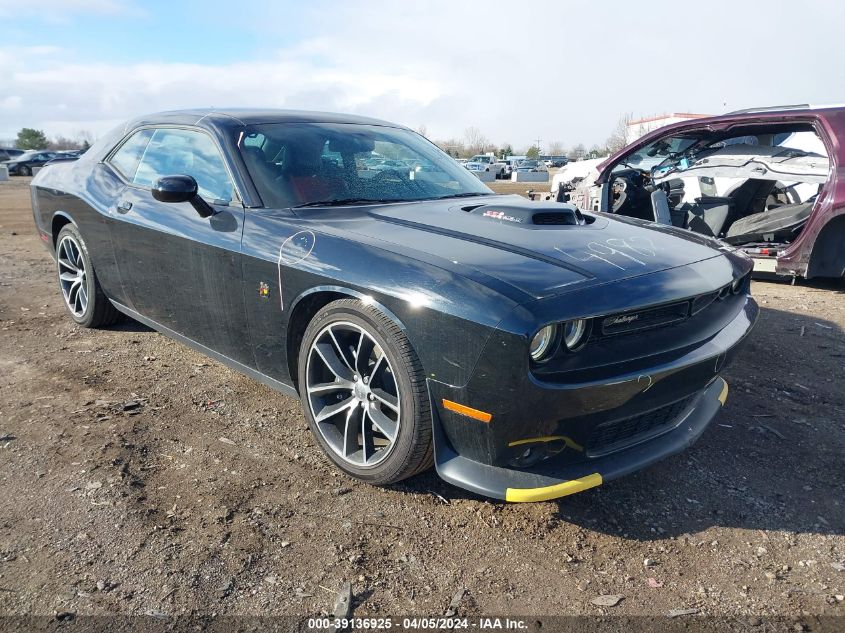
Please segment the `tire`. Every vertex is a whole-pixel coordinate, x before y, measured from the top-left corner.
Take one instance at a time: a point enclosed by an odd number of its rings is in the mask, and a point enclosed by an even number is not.
[[[354,299],[341,299],[328,304],[316,314],[306,329],[299,352],[298,373],[300,395],[306,419],[312,432],[325,453],[338,468],[350,476],[374,485],[386,485],[395,483],[429,468],[433,463],[432,428],[430,406],[423,368],[414,350],[398,325],[377,309]]]
[[[32,171],[30,167],[26,165],[22,165],[20,168],[20,175],[25,176],[30,176],[32,175]]]
[[[92,264],[88,249],[77,227],[72,224],[67,224],[60,231],[56,241],[56,255],[57,277],[66,309],[73,320],[80,325],[87,328],[96,328],[114,324],[122,319],[122,315],[111,303],[105,295],[100,285]]]

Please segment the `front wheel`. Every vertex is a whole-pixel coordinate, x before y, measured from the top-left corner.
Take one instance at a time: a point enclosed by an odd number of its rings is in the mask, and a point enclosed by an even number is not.
[[[26,165],[22,165],[19,170],[21,175],[24,176],[30,176],[32,175],[32,171],[30,167]]]
[[[75,322],[85,327],[91,328],[114,324],[121,319],[121,315],[109,301],[103,292],[93,268],[87,247],[77,227],[72,224],[67,224],[60,230],[56,244],[56,258],[58,279],[65,306],[71,317]]]
[[[306,329],[299,355],[299,387],[306,419],[320,446],[336,466],[351,476],[376,485],[395,483],[430,467],[433,461],[431,414],[423,370],[413,349],[401,329],[383,313],[354,299],[342,299],[330,303],[317,314]]]

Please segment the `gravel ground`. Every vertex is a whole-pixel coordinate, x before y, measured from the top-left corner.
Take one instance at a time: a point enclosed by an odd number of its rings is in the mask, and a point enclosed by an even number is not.
[[[443,614],[451,603],[458,614],[665,616],[675,609],[734,618],[785,616],[786,621],[844,613],[845,569],[843,447],[845,435],[845,286],[840,282],[752,284],[763,313],[752,338],[726,376],[732,388],[725,410],[692,449],[635,475],[556,502],[507,505],[479,498],[443,483],[431,472],[388,489],[371,488],[333,471],[313,441],[296,400],[284,397],[134,322],[100,331],[80,329],[64,314],[52,262],[33,231],[27,179],[16,178],[0,185],[0,615],[195,614],[262,615],[331,613],[339,586],[352,583],[354,614]],[[612,607],[592,602],[603,595],[621,596]]]

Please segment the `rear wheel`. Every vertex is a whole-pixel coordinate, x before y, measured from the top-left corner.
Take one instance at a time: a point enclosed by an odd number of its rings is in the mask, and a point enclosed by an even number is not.
[[[20,168],[20,172],[22,176],[30,176],[32,175],[32,171],[30,167],[26,165],[22,165]]]
[[[91,328],[110,325],[120,320],[122,314],[117,311],[104,294],[94,271],[87,248],[76,226],[67,223],[60,231],[56,243],[56,257],[58,280],[66,308],[73,320],[82,326]]]
[[[305,332],[299,356],[299,387],[306,418],[321,447],[336,466],[353,477],[378,485],[394,483],[428,468],[432,463],[431,415],[423,371],[417,356],[401,329],[389,318],[374,308],[352,299],[342,299],[329,304],[314,317]]]

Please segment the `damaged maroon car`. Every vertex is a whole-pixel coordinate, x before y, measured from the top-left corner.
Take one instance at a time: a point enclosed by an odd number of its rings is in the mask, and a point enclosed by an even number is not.
[[[845,276],[845,148],[841,141],[845,134],[845,107],[790,106],[779,108],[754,109],[673,124],[648,133],[598,166],[598,178],[585,178],[567,191],[553,192],[583,208],[669,224],[719,239],[754,258],[754,271],[800,278]]]

